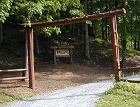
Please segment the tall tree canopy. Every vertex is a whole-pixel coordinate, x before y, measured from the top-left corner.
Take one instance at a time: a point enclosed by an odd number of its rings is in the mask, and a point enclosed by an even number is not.
[[[0,33],[0,40],[2,40],[2,22],[6,22],[10,21],[10,23],[27,23],[28,26],[30,26],[32,21],[33,22],[46,21],[51,21],[60,19],[65,18],[76,17],[83,16],[85,12],[84,11],[84,0],[1,0],[0,3]],[[127,15],[122,15],[117,17],[118,22],[118,26],[120,41],[120,45],[124,46],[122,41],[126,41],[126,48],[128,47],[140,50],[140,31],[139,27],[140,19],[140,5],[139,7],[140,1],[138,0],[87,0],[87,13],[85,14],[99,14],[97,13],[123,8],[125,3],[125,7],[127,11]],[[38,29],[35,32],[39,34],[43,34],[48,36],[61,34],[68,34],[73,36],[74,37],[78,36],[76,35],[80,35],[83,37],[85,31],[84,28],[84,24],[82,23],[78,23],[80,24],[75,24],[67,26],[55,27],[50,27]],[[89,22],[88,27],[89,28],[88,32],[89,32],[88,36],[91,37],[98,38],[102,39],[106,41],[110,41],[109,23],[107,18],[105,19],[106,18],[102,19],[96,20]]]
[[[1,0],[0,3],[0,19],[3,23],[5,21],[7,17],[9,17],[11,6],[13,2],[13,0]]]
[[[11,14],[13,16],[18,20],[28,23],[29,27],[31,22],[48,21],[52,21],[58,19],[64,18],[71,17],[74,15],[80,16],[83,15],[82,8],[82,7],[79,0],[47,0],[14,0],[12,5]],[[45,28],[41,30],[39,30],[47,33],[45,34],[51,35],[52,31],[56,31],[57,35],[60,31],[59,28],[55,27],[53,28]]]
[[[0,1],[0,45],[3,41],[3,35],[2,26],[2,22],[4,22],[5,21],[8,16],[9,18],[9,13],[10,15],[9,11],[11,8],[12,2],[14,1],[10,0],[4,0]]]

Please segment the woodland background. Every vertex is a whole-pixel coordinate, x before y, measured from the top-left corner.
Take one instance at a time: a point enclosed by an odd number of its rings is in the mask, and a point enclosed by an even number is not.
[[[125,8],[127,12],[126,14],[117,16],[119,39],[120,51],[121,49],[122,66],[125,67],[126,65],[126,58],[128,55],[128,51],[135,55],[140,52],[140,26],[139,28],[140,22],[140,0],[1,0],[0,3],[0,60],[1,68],[5,68],[5,66],[13,67],[16,66],[21,66],[24,60],[25,30],[16,26],[22,23],[26,23],[30,26],[31,23],[34,22],[51,21],[67,18],[72,18],[79,17],[83,16],[87,14],[96,14],[118,9]],[[58,45],[71,45],[75,46],[75,51],[74,57],[75,61],[84,63],[101,62],[105,59],[108,61],[112,61],[111,47],[110,42],[111,42],[110,37],[110,26],[107,18],[99,19],[98,20],[83,22],[77,24],[67,25],[56,27],[50,27],[38,29],[34,30],[35,38],[35,61],[41,61],[48,62],[53,60],[53,53],[49,46]],[[102,46],[102,49],[98,48]]]

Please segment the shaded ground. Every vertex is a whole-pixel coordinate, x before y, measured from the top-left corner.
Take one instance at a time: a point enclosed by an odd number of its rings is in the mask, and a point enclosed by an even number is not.
[[[22,93],[31,95],[35,95],[40,93],[66,88],[64,87],[74,86],[82,84],[89,83],[102,80],[109,79],[111,74],[114,74],[113,67],[107,67],[109,66],[104,67],[99,65],[94,64],[92,65],[88,65],[76,63],[71,64],[63,63],[57,63],[57,65],[53,65],[52,63],[44,63],[40,62],[40,63],[35,64],[35,72],[36,88],[37,89],[33,90],[27,87],[29,86],[27,82],[19,81],[12,81],[0,82],[0,92],[4,92],[8,94],[13,94]],[[128,57],[127,60],[127,65],[130,66],[140,66],[140,56],[136,56],[134,57]],[[14,75],[20,75],[15,73],[14,73]],[[1,78],[3,75],[0,75]],[[8,74],[4,75],[4,76],[8,76],[6,75]]]
[[[6,92],[7,94],[16,93],[23,93],[27,94],[34,95],[48,91],[52,91],[57,89],[61,89],[66,87],[78,85],[82,84],[89,83],[102,80],[109,79],[110,79],[110,74],[114,73],[113,72],[112,68],[107,67],[107,68],[95,65],[86,65],[75,63],[74,64],[58,63],[56,66],[52,64],[39,63],[41,64],[36,64],[35,69],[36,85],[36,89],[33,91],[32,89],[28,88],[28,83],[23,82],[19,81],[13,81],[1,82],[0,85],[0,92]]]
[[[28,88],[29,84],[24,82],[18,81],[12,81],[0,82],[0,92],[4,92],[8,94],[21,93],[27,94],[34,95],[48,91],[52,91],[57,89],[61,89],[66,87],[89,83],[106,79],[110,79],[110,74],[114,74],[113,67],[111,44],[109,43],[104,42],[100,40],[95,40],[91,39],[90,43],[91,47],[90,52],[91,50],[91,61],[92,61],[90,66],[81,63],[88,63],[86,59],[83,58],[84,54],[83,53],[84,46],[82,43],[78,43],[80,39],[81,40],[84,40],[78,38],[77,41],[74,41],[74,53],[73,58],[75,63],[71,64],[63,63],[57,63],[56,67],[52,63],[48,62],[53,60],[53,52],[50,48],[50,46],[54,46],[50,43],[54,43],[56,39],[48,38],[44,37],[44,39],[41,35],[41,38],[38,38],[40,43],[40,50],[42,50],[39,55],[35,54],[35,61],[39,63],[35,63],[35,69],[36,85],[36,89],[33,91],[32,89]],[[24,36],[14,36],[17,34],[9,35],[10,39],[6,38],[4,43],[0,48],[0,68],[2,69],[15,68],[23,68],[24,60],[24,45],[25,41]],[[140,56],[136,56],[135,58],[131,57],[127,58],[128,65],[131,66],[140,66]],[[10,73],[0,74],[0,78],[8,75],[9,78]],[[14,75],[18,75],[20,74],[14,73],[11,74]],[[35,53],[36,53],[36,47],[35,49]]]

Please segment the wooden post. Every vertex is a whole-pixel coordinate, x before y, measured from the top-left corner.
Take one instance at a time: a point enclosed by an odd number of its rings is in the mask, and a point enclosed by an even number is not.
[[[2,25],[2,21],[0,19],[0,45],[3,41],[3,34]]]
[[[115,76],[115,80],[118,81],[120,80],[120,70],[119,72],[120,66],[120,60],[119,49],[118,38],[117,25],[116,16],[114,15],[110,15],[112,16],[109,16],[110,25],[111,35],[112,46],[113,52],[113,56],[114,66]]]
[[[29,32],[28,39],[28,44],[29,42],[28,47],[29,51],[28,49],[29,55],[29,87],[33,89],[35,89],[35,81],[34,68],[34,45],[33,41],[34,43],[33,34],[33,28],[28,28]]]

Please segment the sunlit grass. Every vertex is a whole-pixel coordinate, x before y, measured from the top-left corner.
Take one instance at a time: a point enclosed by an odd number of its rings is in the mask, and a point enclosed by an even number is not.
[[[134,50],[135,49],[130,49],[129,48],[128,53],[133,56],[138,55],[140,55],[140,51]]]
[[[98,101],[97,103],[97,107],[140,107],[140,84],[136,83],[120,82],[119,82],[115,84],[114,88],[109,89]]]
[[[17,100],[21,100],[32,96],[25,94],[12,94],[14,95],[10,94],[7,94],[3,92],[1,92],[0,95],[0,104],[6,103],[7,102],[11,102]]]

